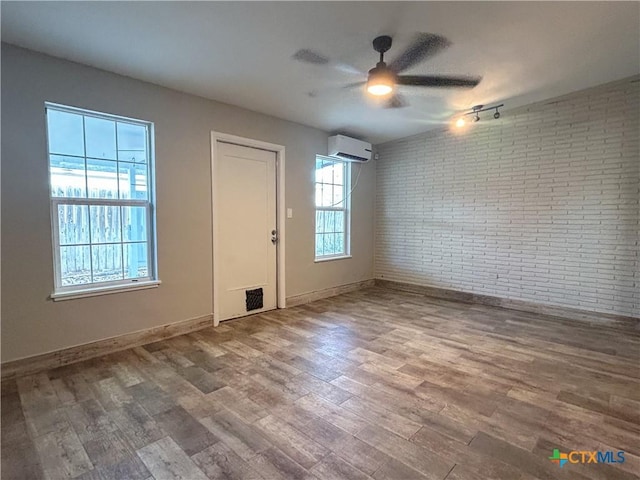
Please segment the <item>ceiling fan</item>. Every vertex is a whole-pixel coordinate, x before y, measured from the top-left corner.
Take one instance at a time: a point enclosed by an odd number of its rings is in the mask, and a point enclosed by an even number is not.
[[[378,36],[373,41],[373,49],[380,54],[379,62],[368,73],[367,81],[358,82],[344,86],[348,88],[366,84],[366,90],[372,95],[387,99],[383,105],[387,108],[400,108],[408,105],[407,100],[397,92],[397,86],[428,87],[446,88],[450,87],[465,88],[475,87],[481,81],[481,77],[458,76],[422,75],[401,75],[402,72],[435,55],[452,44],[445,37],[428,33],[420,33],[403,53],[388,64],[384,60],[384,54],[392,47],[392,38],[388,36]],[[300,50],[292,56],[296,60],[308,63],[322,65],[331,63],[326,57],[310,50]],[[340,64],[334,64],[340,70],[353,72],[354,68]]]

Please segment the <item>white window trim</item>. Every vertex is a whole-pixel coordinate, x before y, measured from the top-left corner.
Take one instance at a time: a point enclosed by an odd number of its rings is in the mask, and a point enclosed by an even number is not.
[[[337,255],[333,256],[327,256],[317,257],[314,261],[314,263],[319,263],[338,260],[348,259],[352,258],[352,255]]]
[[[50,294],[50,298],[54,301],[60,301],[76,299],[110,294],[156,288],[162,283],[160,280],[149,280],[139,281],[131,280],[128,284],[116,285],[110,284],[106,286],[96,286],[85,289],[78,289],[58,292]]]
[[[351,195],[352,191],[351,178],[351,163],[339,159],[334,157],[330,157],[322,155],[316,155],[316,162],[318,158],[325,159],[332,162],[339,162],[343,164],[344,172],[343,195],[345,208],[335,207],[320,207],[315,204],[315,196],[314,199],[314,263],[320,263],[330,261],[346,259],[352,258],[351,251]],[[318,210],[325,211],[340,211],[344,212],[344,252],[339,254],[329,255],[323,255],[319,256],[315,255],[316,247],[316,221],[317,215],[315,215]],[[314,167],[314,196],[315,194],[315,186],[319,183],[315,181],[315,173],[316,169]]]
[[[147,164],[147,188],[150,196],[147,200],[135,199],[114,199],[63,197],[52,197],[50,189],[51,227],[54,265],[54,290],[49,297],[54,301],[69,300],[145,289],[156,288],[162,283],[158,277],[157,254],[157,237],[155,217],[155,171],[154,126],[152,122],[62,105],[49,102],[45,102],[45,112],[49,109],[84,115],[88,115],[113,121],[128,122],[145,125],[147,129],[147,149],[148,153]],[[145,277],[103,282],[65,286],[61,286],[61,272],[58,215],[58,208],[59,204],[68,205],[108,205],[125,207],[130,206],[145,207],[147,215],[147,226],[149,230],[147,242],[147,260],[149,275]],[[50,168],[49,135],[47,126],[47,154],[48,176],[50,183],[51,175]]]

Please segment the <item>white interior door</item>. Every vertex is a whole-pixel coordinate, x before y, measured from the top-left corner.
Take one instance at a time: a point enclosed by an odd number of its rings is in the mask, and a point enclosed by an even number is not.
[[[219,321],[273,309],[277,307],[277,277],[276,234],[272,233],[276,230],[276,153],[259,149],[218,142],[213,168],[214,220],[214,310]]]

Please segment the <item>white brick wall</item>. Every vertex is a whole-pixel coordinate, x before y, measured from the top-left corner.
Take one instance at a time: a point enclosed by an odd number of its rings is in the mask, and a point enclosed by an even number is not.
[[[378,145],[377,176],[375,274],[377,278],[601,312],[640,316],[640,279],[638,254],[640,181],[639,120],[640,83],[637,78],[606,85],[504,113],[500,120],[493,120],[491,112],[464,134],[447,131],[432,132]]]

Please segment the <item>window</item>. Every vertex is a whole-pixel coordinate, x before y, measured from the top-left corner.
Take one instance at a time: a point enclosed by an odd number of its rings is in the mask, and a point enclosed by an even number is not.
[[[343,257],[349,255],[349,229],[350,221],[349,208],[350,164],[330,157],[317,156],[315,172],[315,200],[316,212],[315,235],[315,259],[319,260]]]
[[[145,122],[55,105],[46,104],[53,246],[54,250],[55,290],[52,298],[67,297],[70,292],[108,290],[113,288],[138,287],[156,280],[155,271],[152,146],[152,123]]]

